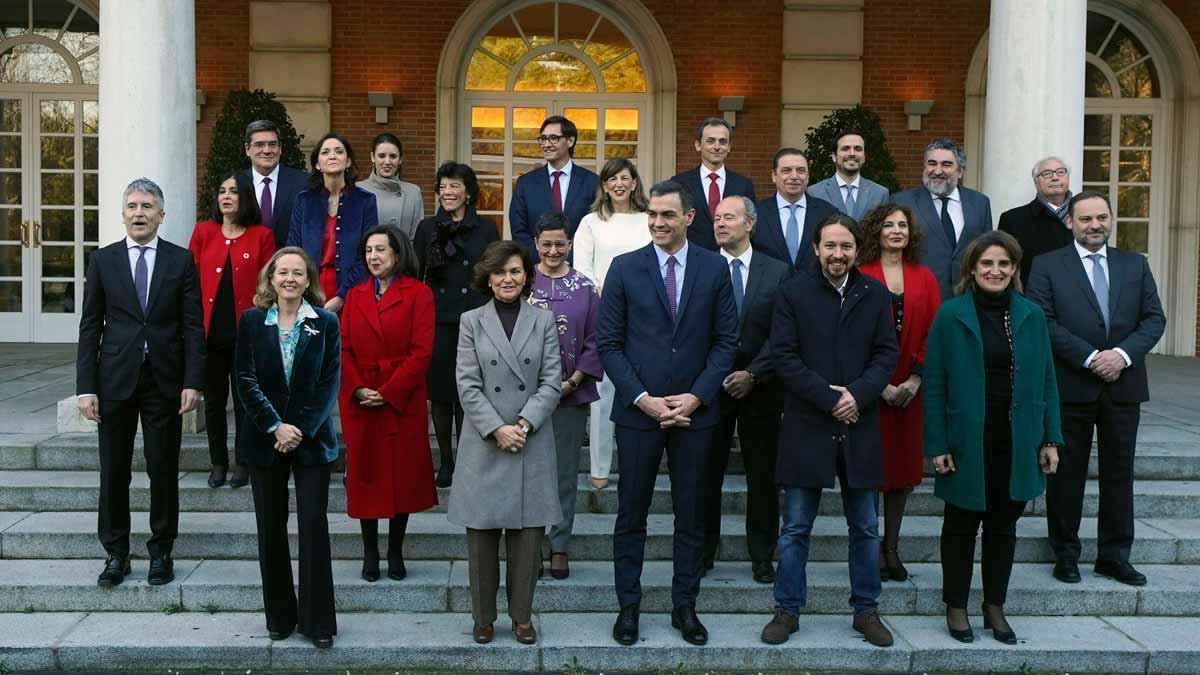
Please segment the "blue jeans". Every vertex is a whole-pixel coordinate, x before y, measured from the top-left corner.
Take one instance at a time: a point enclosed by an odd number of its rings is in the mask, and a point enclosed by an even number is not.
[[[774,590],[776,608],[796,616],[805,605],[807,593],[806,568],[809,554],[812,526],[818,511],[822,490],[817,488],[785,488],[785,498],[782,516],[782,528],[777,547],[779,560]],[[881,590],[878,562],[879,551],[876,502],[874,489],[848,489],[843,482],[841,494],[849,535],[849,570],[851,585],[850,603],[856,615],[876,608]]]

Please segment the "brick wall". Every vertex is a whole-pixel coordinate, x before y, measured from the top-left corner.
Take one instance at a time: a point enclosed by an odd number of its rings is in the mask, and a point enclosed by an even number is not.
[[[247,87],[249,79],[249,0],[195,0],[196,42],[196,87],[205,92],[207,99],[201,120],[197,126],[197,178],[202,179],[211,139],[212,128],[224,105],[228,91]]]

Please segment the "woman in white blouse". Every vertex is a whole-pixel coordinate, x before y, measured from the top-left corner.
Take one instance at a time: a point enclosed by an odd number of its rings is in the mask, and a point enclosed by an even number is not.
[[[605,277],[613,258],[651,243],[647,214],[648,202],[635,165],[626,158],[614,158],[605,163],[600,174],[600,182],[592,211],[581,220],[574,239],[574,263],[576,270],[591,279],[602,294]],[[610,379],[606,377],[600,382],[600,399],[591,404],[589,425],[590,479],[594,488],[602,489],[608,485],[614,444],[614,426],[610,419],[615,391]]]

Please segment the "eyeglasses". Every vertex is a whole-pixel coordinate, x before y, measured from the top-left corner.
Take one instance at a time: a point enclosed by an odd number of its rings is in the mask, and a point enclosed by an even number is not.
[[[1047,169],[1042,171],[1037,174],[1041,179],[1048,179],[1052,177],[1065,177],[1069,174],[1068,169],[1064,168],[1057,168],[1059,169],[1051,170]]]
[[[258,141],[250,144],[250,147],[255,150],[272,149],[278,149],[280,145],[278,141]]]
[[[536,139],[539,144],[556,144],[565,137],[561,135],[539,135]]]

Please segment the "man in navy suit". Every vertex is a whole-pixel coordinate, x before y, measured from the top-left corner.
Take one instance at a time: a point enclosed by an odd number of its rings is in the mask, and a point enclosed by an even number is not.
[[[776,188],[776,194],[755,204],[759,215],[759,224],[753,229],[752,244],[755,249],[790,265],[793,269],[806,271],[812,267],[814,259],[812,235],[818,224],[830,215],[837,213],[836,207],[825,200],[805,194],[809,178],[808,160],[802,152],[796,148],[786,147],[778,150],[773,159],[772,179]]]
[[[953,288],[959,278],[962,256],[972,239],[993,228],[989,197],[981,193],[959,185],[966,167],[966,154],[956,143],[947,139],[936,139],[927,145],[924,152],[923,187],[906,190],[892,195],[895,202],[907,205],[914,210],[923,232],[921,262],[930,268],[938,282],[943,300],[953,296]]]
[[[743,196],[755,199],[754,187],[750,179],[726,169],[725,163],[731,148],[733,128],[724,118],[710,117],[701,122],[696,133],[695,148],[702,158],[699,166],[678,174],[671,179],[688,190],[696,207],[696,214],[687,232],[689,241],[714,252],[719,248],[714,238],[713,227],[715,213],[718,203],[724,198],[730,196]]]
[[[1068,221],[1076,241],[1068,246],[1037,257],[1031,271],[1028,296],[1042,306],[1048,320],[1060,396],[1065,448],[1060,450],[1059,472],[1048,478],[1046,500],[1049,538],[1057,559],[1052,575],[1066,583],[1079,583],[1078,559],[1082,551],[1078,535],[1094,429],[1098,429],[1099,477],[1099,518],[1095,573],[1130,585],[1143,586],[1147,579],[1128,562],[1134,537],[1133,486],[1134,455],[1141,403],[1149,399],[1145,356],[1164,334],[1166,321],[1146,257],[1108,246],[1113,214],[1106,196],[1085,190],[1069,201]]]
[[[617,390],[612,413],[619,449],[618,513],[614,530],[614,566],[616,591],[621,609],[612,633],[619,644],[632,645],[637,641],[647,517],[664,448],[668,455],[674,516],[672,603],[672,624],[690,644],[705,645],[708,633],[694,612],[701,571],[701,550],[704,534],[703,512],[704,478],[712,436],[720,418],[717,400],[737,347],[738,317],[728,268],[721,256],[688,243],[687,230],[695,215],[690,196],[680,184],[668,180],[651,187],[648,215],[652,244],[615,258],[608,272],[599,315],[597,341],[605,370]]]
[[[244,137],[245,153],[252,163],[247,172],[254,184],[256,200],[259,204],[262,215],[262,224],[274,230],[277,249],[286,245],[290,229],[293,204],[296,197],[306,187],[307,175],[304,171],[280,165],[281,149],[277,126],[271,120],[257,120],[247,125]]]
[[[537,141],[548,164],[523,174],[518,178],[509,207],[509,222],[512,239],[524,245],[536,263],[538,259],[537,248],[534,243],[534,227],[541,215],[549,210],[566,213],[569,227],[568,236],[572,237],[582,218],[590,211],[598,186],[597,174],[575,164],[572,159],[578,136],[577,126],[570,120],[561,116],[550,116],[542,123]]]

